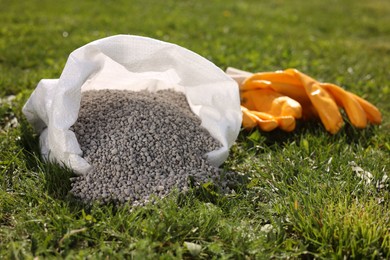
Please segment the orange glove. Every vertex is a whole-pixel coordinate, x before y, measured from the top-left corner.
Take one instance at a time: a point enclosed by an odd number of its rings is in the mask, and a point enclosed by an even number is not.
[[[257,89],[245,91],[240,91],[241,99],[241,108],[243,115],[243,127],[247,129],[251,129],[257,126],[264,131],[271,131],[278,127],[285,131],[291,131],[295,129],[295,118],[301,118],[302,114],[302,109],[300,104],[294,100],[288,97],[278,93],[270,88],[265,88],[263,89]],[[254,74],[233,68],[228,68],[227,73],[232,78],[241,86],[244,80]]]
[[[343,125],[343,120],[338,107],[344,108],[352,124],[359,128],[363,128],[367,126],[367,121],[374,124],[381,124],[381,114],[377,108],[365,100],[333,84],[327,83],[321,83],[302,73],[295,69],[289,69],[282,71],[257,73],[253,74],[228,67],[227,73],[240,84],[240,92],[243,99],[241,104],[244,106],[249,105],[248,109],[270,114],[276,116],[282,115],[272,112],[276,109],[269,109],[265,106],[253,105],[256,104],[261,104],[266,100],[276,100],[275,95],[270,92],[261,92],[267,89],[277,93],[281,96],[285,96],[297,101],[302,107],[303,118],[308,119],[314,117],[319,117],[323,123],[327,131],[333,134],[338,132]],[[299,118],[298,114],[290,115],[295,118]],[[260,99],[263,95],[267,96]],[[261,94],[253,94],[258,92]],[[273,106],[278,108],[278,105]]]

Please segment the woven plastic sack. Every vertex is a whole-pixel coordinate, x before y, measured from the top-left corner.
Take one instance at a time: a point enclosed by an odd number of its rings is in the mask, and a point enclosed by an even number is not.
[[[202,126],[208,130],[210,134],[222,144],[222,148],[210,152],[205,155],[213,166],[220,166],[228,156],[229,149],[236,139],[240,129],[241,118],[239,94],[237,84],[215,65],[197,54],[177,45],[145,37],[125,35],[117,35],[92,42],[74,51],[70,55],[59,79],[42,79],[23,108],[23,112],[27,119],[40,135],[40,141],[41,153],[44,159],[61,163],[80,174],[86,173],[91,167],[82,157],[82,152],[75,135],[69,128],[76,122],[80,107],[81,93],[86,90],[109,89],[123,89],[135,91],[144,90],[155,91],[163,89],[173,89],[184,93],[192,111],[201,118]]]

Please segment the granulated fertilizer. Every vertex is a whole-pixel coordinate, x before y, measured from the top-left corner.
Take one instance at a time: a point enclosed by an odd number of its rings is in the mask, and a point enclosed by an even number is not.
[[[71,193],[88,204],[93,201],[122,203],[129,202],[135,205],[144,204],[153,194],[161,197],[167,195],[172,189],[176,188],[180,191],[187,190],[190,176],[200,183],[204,183],[219,178],[219,169],[210,165],[204,157],[205,153],[217,149],[221,145],[205,129],[200,126],[200,120],[190,109],[184,94],[168,90],[151,93],[146,91],[137,92],[114,90],[101,90],[97,91],[87,91],[82,94],[81,105],[78,118],[72,129],[75,133],[82,150],[84,158],[92,165],[93,169],[84,175],[73,178]]]

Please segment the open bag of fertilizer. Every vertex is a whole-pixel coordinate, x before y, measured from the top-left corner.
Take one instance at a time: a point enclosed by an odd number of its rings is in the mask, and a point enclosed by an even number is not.
[[[72,129],[79,116],[82,93],[88,93],[92,90],[122,90],[155,92],[170,89],[183,94],[191,110],[200,120],[201,124],[221,145],[205,154],[207,161],[217,168],[227,158],[229,149],[235,140],[239,132],[241,123],[241,116],[239,94],[237,84],[221,70],[208,60],[180,46],[145,37],[124,35],[118,35],[94,41],[74,51],[70,55],[59,79],[42,79],[23,108],[23,112],[28,120],[40,135],[40,144],[42,156],[47,160],[55,161],[64,164],[80,174],[85,174],[90,171],[91,166],[83,156],[82,150],[75,134]],[[105,99],[104,95],[98,97],[104,103]],[[112,115],[103,113],[101,117],[109,117]],[[121,129],[126,130],[126,125],[122,122]],[[115,145],[115,136],[111,137]],[[120,106],[126,106],[125,102]]]

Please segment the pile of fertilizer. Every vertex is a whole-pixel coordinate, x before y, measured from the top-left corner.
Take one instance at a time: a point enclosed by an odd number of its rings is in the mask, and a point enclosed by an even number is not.
[[[207,152],[217,149],[221,146],[200,124],[200,119],[191,111],[184,94],[170,90],[165,90],[152,93],[145,91],[138,92],[115,90],[100,90],[98,91],[89,91],[82,93],[80,112],[77,121],[72,127],[83,152],[83,158],[92,165],[92,170],[84,175],[73,178],[71,193],[76,197],[86,203],[97,201],[103,203],[111,202],[118,203],[129,203],[135,205],[141,205],[145,203],[154,195],[160,197],[164,196],[174,189],[184,191],[188,189],[189,178],[199,183],[217,180],[220,175],[220,169],[210,165],[204,156]]]

